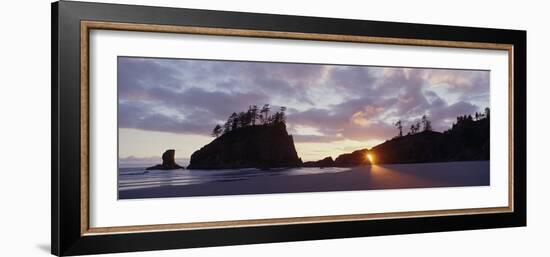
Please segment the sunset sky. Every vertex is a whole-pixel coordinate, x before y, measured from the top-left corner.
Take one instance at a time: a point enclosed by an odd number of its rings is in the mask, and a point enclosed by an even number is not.
[[[403,120],[405,134],[413,122],[419,121],[422,115],[427,114],[435,131],[447,130],[458,115],[472,114],[489,106],[489,71],[332,65],[250,62],[118,57],[118,83],[119,155],[121,166],[159,163],[162,152],[167,149],[176,149],[176,155],[182,165],[187,165],[188,158],[196,150],[214,139],[209,135],[216,124],[223,125],[230,113],[244,111],[251,105],[270,104],[274,110],[281,106],[286,106],[288,132],[293,135],[298,154],[305,161],[316,160],[374,146],[397,135],[398,131],[393,125],[397,120]]]

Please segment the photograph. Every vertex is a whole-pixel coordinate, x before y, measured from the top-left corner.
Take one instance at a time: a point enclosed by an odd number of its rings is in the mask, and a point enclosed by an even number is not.
[[[7,172],[25,176],[9,180],[9,192],[21,192],[21,183],[30,181],[33,189],[47,189],[50,194],[38,194],[32,189],[27,199],[14,199],[15,204],[51,210],[51,216],[6,230],[10,233],[36,235],[34,249],[26,242],[12,245],[12,252],[32,251],[61,256],[157,251],[162,254],[208,251],[242,249],[228,256],[257,255],[295,255],[326,247],[318,253],[339,254],[344,248],[364,255],[365,244],[372,255],[397,250],[396,255],[424,255],[433,256],[454,248],[457,256],[469,256],[472,252],[509,253],[512,245],[518,254],[534,247],[516,238],[544,238],[544,229],[524,234],[527,223],[527,153],[544,154],[543,147],[528,149],[529,141],[543,145],[547,126],[528,127],[528,117],[541,123],[544,111],[533,98],[527,103],[527,49],[544,49],[544,41],[536,31],[545,31],[536,16],[528,15],[532,19],[509,19],[519,8],[502,5],[504,12],[492,12],[493,6],[478,6],[475,13],[468,4],[434,12],[431,4],[402,8],[410,18],[389,7],[385,13],[339,2],[331,7],[304,3],[292,2],[292,13],[272,7],[253,8],[249,5],[208,6],[169,3],[131,4],[93,2],[61,1],[52,3],[49,15],[35,15],[45,22],[27,21],[33,29],[13,27],[34,46],[24,50],[38,53],[28,54],[52,69],[23,69],[6,88],[23,92],[24,98],[5,94],[30,112],[26,115],[17,107],[5,118],[21,135],[2,133],[15,141]],[[22,169],[31,157],[50,159],[50,172],[31,181]],[[38,43],[36,33],[50,35],[50,59]],[[544,228],[545,212],[535,206],[534,227]],[[27,67],[29,63],[18,51],[13,51],[15,60],[10,65]],[[34,73],[50,75],[51,85],[41,92],[29,88],[50,81]],[[51,101],[49,109],[34,106],[38,101]],[[529,105],[537,106],[533,115],[528,114]],[[545,184],[549,179],[539,178],[533,183]],[[35,111],[50,110],[52,115],[39,114]],[[41,139],[45,149],[35,148]],[[8,229],[15,217],[7,217]],[[539,246],[542,240],[526,240]],[[537,93],[539,101],[549,94]],[[527,43],[527,28],[533,40]],[[530,197],[546,197],[541,192]]]
[[[475,70],[447,68],[371,66],[363,65],[165,58],[130,56],[117,56],[118,131],[118,200],[130,199],[207,196],[375,190],[415,189],[445,187],[490,186],[490,70]]]

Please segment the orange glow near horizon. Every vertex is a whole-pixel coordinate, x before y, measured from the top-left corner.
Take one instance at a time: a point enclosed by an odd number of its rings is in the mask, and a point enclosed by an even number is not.
[[[299,142],[295,143],[295,147],[297,151],[299,157],[302,158],[302,161],[317,161],[329,156],[334,159],[338,157],[339,155],[353,152],[353,151],[361,149],[370,148],[383,142],[377,140],[359,141],[343,139],[338,141],[330,142]],[[365,156],[365,160],[367,160]]]
[[[372,164],[374,164],[374,155],[370,153],[368,153],[367,152],[366,157],[370,162]]]

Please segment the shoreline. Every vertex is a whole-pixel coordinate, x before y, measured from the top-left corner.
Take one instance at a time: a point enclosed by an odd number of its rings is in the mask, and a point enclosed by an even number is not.
[[[471,161],[449,161],[427,162],[410,162],[388,163],[382,163],[368,164],[352,166],[299,166],[277,167],[269,168],[268,170],[292,169],[295,168],[317,168],[321,169],[326,168],[348,168],[350,169],[374,165],[378,166],[393,165],[407,165],[416,164],[420,165],[427,164],[445,164],[454,163],[477,162],[488,162],[491,160],[473,160]],[[244,168],[229,168],[207,169],[188,169],[188,164],[181,166],[185,167],[184,170],[195,171],[212,171],[235,170],[245,170],[249,169],[262,170],[261,168],[250,167]],[[141,168],[145,169],[150,166],[155,166],[152,164],[147,164],[145,165],[139,165],[119,166],[118,168],[128,169],[131,168]]]
[[[472,186],[490,186],[489,161],[472,161],[470,162],[453,162],[455,165],[447,165],[451,162],[411,164],[386,164],[351,167],[349,171],[334,173],[286,176],[273,176],[233,181],[215,182],[200,184],[171,186],[167,185],[156,187],[121,190],[118,190],[119,200],[132,199],[203,196],[239,195],[260,194],[291,193],[324,192],[393,189],[449,187]]]

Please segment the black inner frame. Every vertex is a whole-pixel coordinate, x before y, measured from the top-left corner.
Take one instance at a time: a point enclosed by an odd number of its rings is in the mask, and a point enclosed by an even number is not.
[[[61,1],[52,4],[52,82],[52,164],[51,248],[54,255],[72,255],[184,248],[246,244],[401,234],[526,226],[526,31],[403,23],[295,16],[202,10]],[[400,38],[513,44],[513,83],[513,123],[514,212],[505,213],[462,215],[319,223],[172,231],[80,236],[80,24],[82,20],[169,25],[312,33]]]

